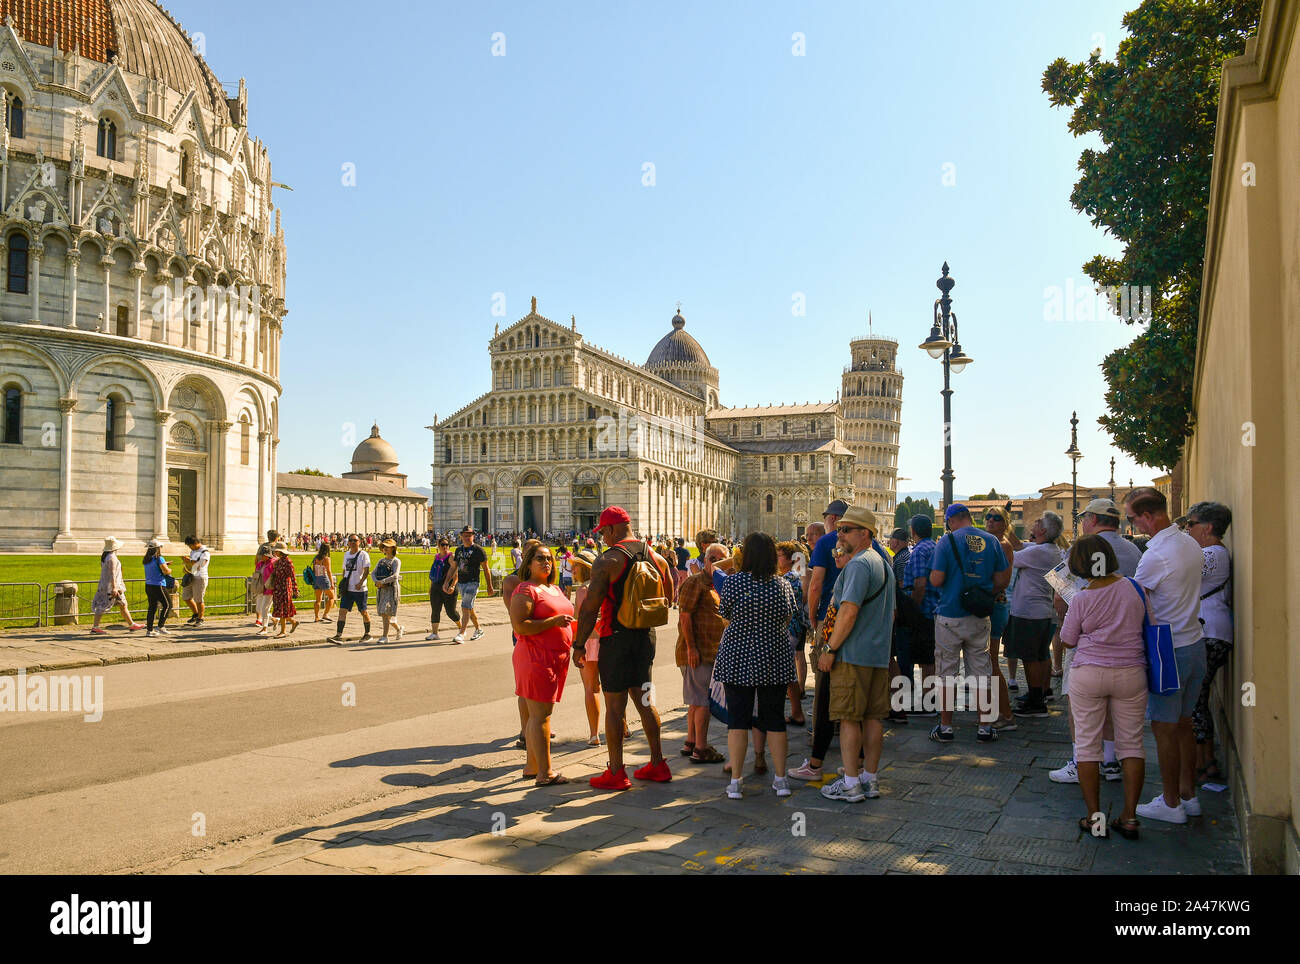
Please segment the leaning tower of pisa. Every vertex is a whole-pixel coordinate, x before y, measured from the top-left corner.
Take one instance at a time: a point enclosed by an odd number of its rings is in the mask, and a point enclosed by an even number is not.
[[[855,503],[866,506],[882,517],[879,521],[886,532],[891,529],[897,494],[897,456],[899,445],[903,375],[896,365],[898,342],[894,339],[873,334],[850,341],[851,364],[844,368],[840,404],[846,444],[855,455],[854,475]]]

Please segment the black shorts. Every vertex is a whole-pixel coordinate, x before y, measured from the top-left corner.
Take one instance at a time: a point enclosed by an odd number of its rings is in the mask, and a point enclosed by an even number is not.
[[[605,692],[640,691],[645,683],[650,683],[653,662],[655,657],[655,641],[652,629],[622,629],[609,636],[600,638],[598,667],[601,686]]]
[[[913,665],[933,665],[935,661],[935,623],[933,618],[918,615],[910,628],[911,632],[910,645],[910,657]]]
[[[1042,662],[1050,659],[1050,646],[1053,635],[1054,620],[1050,618],[1038,619],[1019,617],[1013,615],[1009,617],[1003,640],[1003,654],[1005,658],[1022,660],[1028,662]]]

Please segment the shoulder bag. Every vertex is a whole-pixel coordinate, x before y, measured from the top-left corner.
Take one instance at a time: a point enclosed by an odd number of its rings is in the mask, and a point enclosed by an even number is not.
[[[1167,624],[1154,624],[1150,621],[1145,593],[1134,578],[1126,577],[1136,590],[1143,603],[1143,632],[1147,663],[1148,691],[1157,695],[1166,695],[1176,692],[1181,685],[1175,657],[1171,627]]]

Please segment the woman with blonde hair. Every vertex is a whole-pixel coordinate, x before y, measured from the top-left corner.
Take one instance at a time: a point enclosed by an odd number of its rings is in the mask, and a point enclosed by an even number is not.
[[[589,724],[588,746],[600,747],[601,714],[600,687],[598,666],[599,652],[599,636],[594,630],[581,657],[575,655],[575,666],[579,669],[584,689],[584,705]],[[574,582],[573,605],[575,612],[580,612],[588,591],[588,584],[595,561],[595,554],[586,548],[572,555],[571,562]]]

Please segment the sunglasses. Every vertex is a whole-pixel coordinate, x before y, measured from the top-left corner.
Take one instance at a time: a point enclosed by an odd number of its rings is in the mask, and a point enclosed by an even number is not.
[[[865,527],[855,526],[840,526],[837,530],[841,533],[856,531],[865,531]]]

